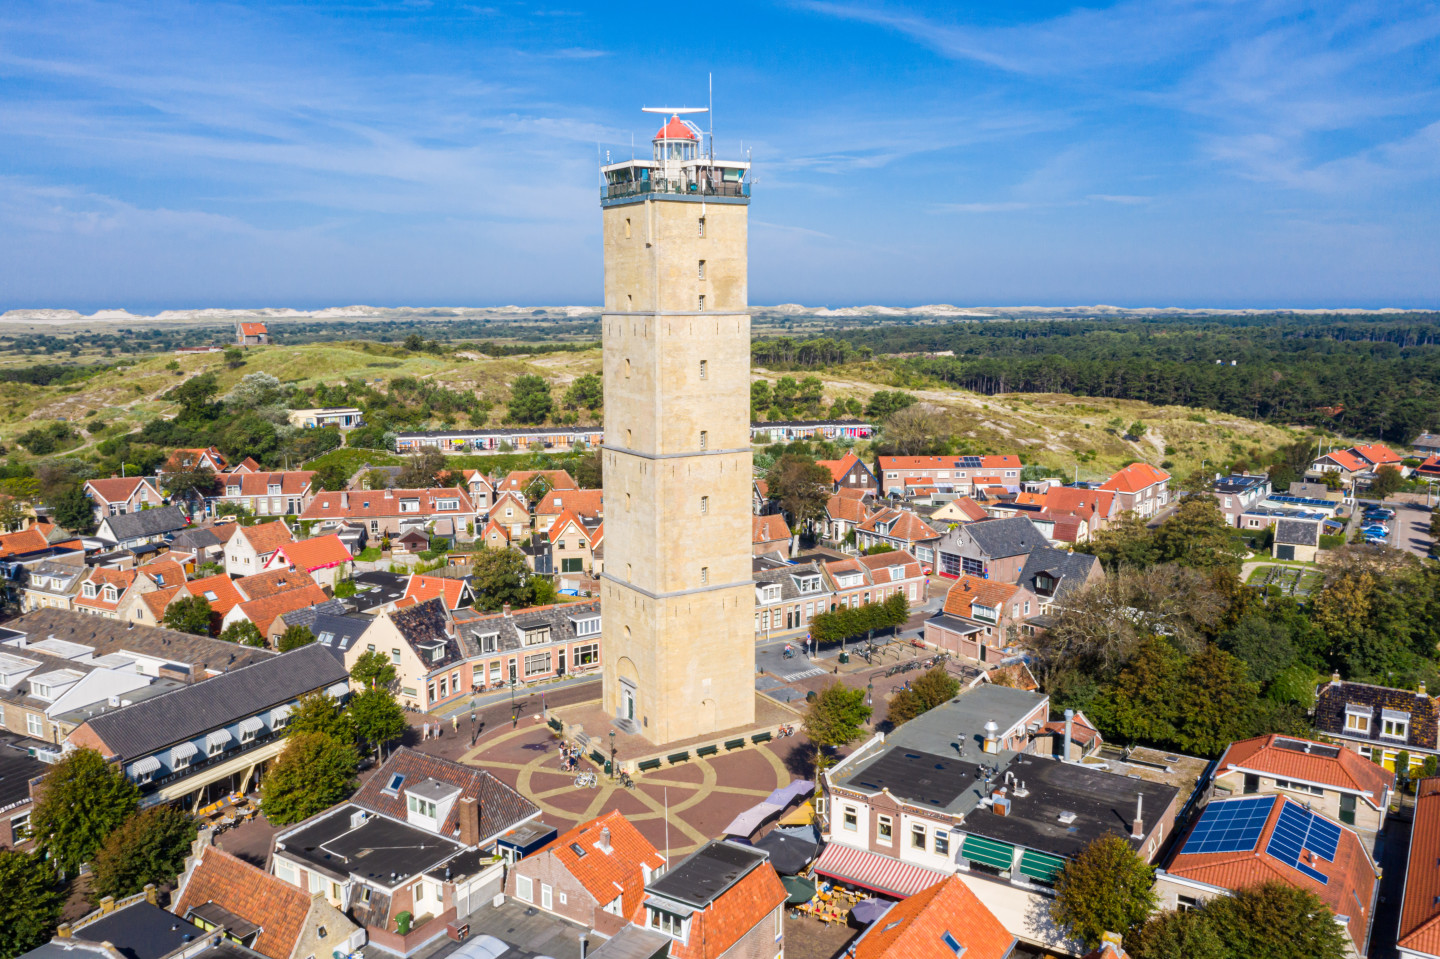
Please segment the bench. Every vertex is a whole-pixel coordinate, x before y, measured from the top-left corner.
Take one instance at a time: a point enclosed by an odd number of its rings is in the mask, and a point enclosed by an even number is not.
[[[704,757],[718,754],[718,746],[712,744],[697,749],[696,752],[697,757]]]
[[[740,738],[727,741],[724,745],[727,751],[745,747],[746,741],[743,737]]]
[[[772,740],[772,734],[767,731],[756,734],[751,737],[751,741],[757,744]]]

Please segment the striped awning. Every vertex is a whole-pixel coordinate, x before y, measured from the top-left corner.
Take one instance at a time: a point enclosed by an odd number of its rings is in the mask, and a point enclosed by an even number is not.
[[[161,769],[161,764],[158,758],[154,756],[145,756],[129,766],[129,772],[131,776],[138,776],[148,774],[153,774]]]
[[[253,733],[261,731],[264,727],[264,722],[258,717],[251,716],[241,721],[238,725],[239,730],[243,733]]]
[[[967,835],[962,843],[961,854],[966,859],[1002,870],[1008,870],[1013,867],[1014,849],[1012,845],[976,835]]]
[[[345,695],[349,690],[349,686],[348,682],[338,682],[328,687],[324,692],[332,698],[338,698]]]
[[[172,762],[182,759],[193,757],[197,752],[196,746],[190,742],[185,742],[172,747],[171,754]]]
[[[1044,883],[1053,884],[1064,869],[1067,861],[1060,857],[1029,850],[1023,850],[1019,870],[1021,874]]]
[[[827,846],[813,867],[813,872],[853,885],[901,898],[909,896],[928,888],[946,877],[943,873],[863,850],[832,843]]]
[[[274,708],[271,712],[271,718],[272,722],[288,718],[292,714],[294,706],[288,704],[284,704]]]
[[[230,732],[226,729],[218,729],[207,734],[206,741],[207,747],[228,744],[233,738]]]

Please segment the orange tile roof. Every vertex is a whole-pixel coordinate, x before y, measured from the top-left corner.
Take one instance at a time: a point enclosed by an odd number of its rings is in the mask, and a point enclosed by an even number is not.
[[[0,558],[43,549],[49,545],[45,533],[39,529],[38,524],[27,529],[11,533],[0,535]]]
[[[164,468],[165,472],[182,472],[193,471],[204,465],[223,470],[226,465],[226,458],[214,447],[207,448],[184,448],[174,450],[167,459]]]
[[[1369,462],[1349,450],[1333,450],[1326,453],[1321,459],[1328,459],[1350,472],[1361,472],[1369,469]]]
[[[787,893],[769,860],[762,862],[719,896],[704,910],[693,914],[688,943],[672,942],[670,946],[670,959],[717,959],[787,899]],[[643,905],[632,914],[633,920],[643,924]]]
[[[224,496],[269,496],[269,485],[276,482],[281,486],[281,495],[300,495],[310,488],[316,472],[308,470],[294,471],[228,473],[223,478]],[[238,487],[238,492],[231,493],[232,487]]]
[[[1353,446],[1350,451],[1377,466],[1388,464],[1400,464],[1403,458],[1384,445],[1376,444]]]
[[[484,527],[480,532],[479,537],[484,543],[491,543],[495,542],[497,536],[507,544],[510,542],[510,536],[508,530],[493,518],[488,520]]]
[[[579,534],[587,536],[591,535],[590,530],[585,526],[581,517],[572,511],[567,509],[559,514],[550,526],[548,532],[552,542],[569,527],[573,526]]]
[[[1306,864],[1328,878],[1328,882],[1320,882],[1270,855],[1267,848],[1283,807],[1288,803],[1300,805],[1284,797],[1276,797],[1254,849],[1237,852],[1185,853],[1183,843],[1165,871],[1171,874],[1231,890],[1277,881],[1312,892],[1338,916],[1348,916],[1350,936],[1357,947],[1364,943],[1377,876],[1376,866],[1358,836],[1348,827],[1340,826],[1340,837],[1334,862],[1313,855]],[[1212,801],[1211,803],[1245,801],[1254,797]]]
[[[276,618],[286,613],[324,602],[329,598],[320,587],[313,585],[299,589],[295,589],[240,604],[240,609],[262,634],[266,634]]]
[[[1093,489],[1084,489],[1072,487],[1052,487],[1044,494],[1038,497],[1034,501],[1050,510],[1068,512],[1087,517],[1097,515],[1109,519],[1116,494],[1113,490]]]
[[[252,456],[247,456],[232,468],[232,472],[257,472],[261,471],[261,466]]]
[[[286,566],[243,577],[233,581],[235,587],[243,601],[251,601],[265,598],[298,589],[312,587],[317,585],[307,571],[299,569],[291,570]]]
[[[837,483],[841,482],[847,474],[860,460],[853,452],[847,452],[845,456],[838,460],[818,460],[817,464],[830,471],[833,481]]]
[[[856,557],[857,562],[869,570],[873,582],[877,585],[884,585],[892,582],[889,571],[891,567],[899,566],[903,568],[901,579],[915,578],[922,575],[921,565],[912,555],[903,550],[897,550],[887,553]]]
[[[959,456],[881,456],[877,459],[882,470],[921,469],[929,470],[940,469],[965,469]],[[1017,455],[981,455],[979,469],[987,470],[1004,469],[1019,469],[1022,463]]]
[[[851,951],[853,959],[955,959],[956,954],[942,937],[948,932],[962,949],[965,959],[1004,959],[1011,954],[1017,940],[958,876],[951,876],[895,904],[856,941]]]
[[[148,486],[159,500],[159,493],[147,479],[138,477],[121,478],[113,477],[112,478],[88,480],[85,485],[104,503],[117,503],[126,502],[140,486]]]
[[[580,489],[578,490],[558,490],[548,493],[536,503],[535,510],[536,515],[555,515],[569,510],[583,516],[592,517],[603,515],[603,490],[593,489]]]
[[[241,528],[237,533],[259,554],[271,553],[284,544],[293,542],[293,535],[283,521],[277,520],[272,522]]]
[[[258,322],[244,322],[240,323],[242,335],[266,335],[268,332],[266,324]]]
[[[759,544],[789,540],[791,532],[783,517],[777,513],[769,515],[752,517],[752,543]]]
[[[579,488],[573,477],[565,470],[523,470],[511,472],[494,488],[498,491],[524,491],[537,476],[543,476],[549,484],[552,490],[574,490]]]
[[[404,599],[419,603],[438,597],[443,597],[446,608],[452,610],[458,608],[463,596],[465,584],[463,580],[432,576],[412,575],[409,580]]]
[[[865,531],[878,532],[878,525],[892,523],[888,533],[881,534],[911,542],[916,542],[938,538],[941,534],[911,512],[890,508],[883,508],[866,519],[858,528]]]
[[[304,929],[311,903],[311,894],[214,847],[204,847],[174,907],[175,914],[184,918],[192,908],[212,902],[261,928],[251,948],[270,959],[290,959]]]
[[[137,568],[137,573],[143,574],[158,586],[163,587],[176,586],[185,583],[186,577],[183,567],[172,559],[166,553],[166,558],[160,559]]]
[[[984,519],[988,514],[985,509],[968,496],[957,498],[952,505],[966,516],[972,520]]]
[[[945,598],[944,611],[950,614],[970,618],[973,604],[977,601],[984,606],[999,609],[1020,588],[1015,584],[1005,584],[979,578],[967,574],[961,576],[950,588]]]
[[[165,610],[171,601],[181,590],[180,585],[158,589],[141,595],[141,598],[157,622],[163,620]]]
[[[304,571],[333,567],[339,564],[352,561],[354,557],[335,533],[282,545],[271,561],[272,565],[282,561]]]
[[[621,898],[621,915],[633,915],[644,896],[644,873],[641,865],[648,865],[653,872],[665,864],[665,859],[619,810],[612,810],[606,814],[576,826],[559,836],[535,855],[550,853],[584,886],[603,908],[619,894]],[[601,850],[602,832],[609,829],[609,852]],[[575,853],[573,846],[579,846],[584,855]]]
[[[228,522],[224,523],[217,523],[210,527],[211,533],[216,536],[222,545],[227,544],[232,537],[236,534],[241,527],[239,523],[235,522]]]
[[[217,574],[207,577],[191,581],[185,584],[186,591],[190,596],[205,597],[210,604],[212,611],[222,617],[232,608],[244,600],[231,580],[226,574]],[[213,593],[215,598],[210,598],[206,593]]]
[[[1440,955],[1440,777],[1428,777],[1418,781],[1399,927],[1398,947],[1423,954]]]
[[[1171,477],[1167,472],[1144,462],[1137,462],[1124,467],[1111,476],[1099,489],[1130,493],[1136,493],[1154,485],[1168,482]]]
[[[863,522],[870,513],[863,500],[842,495],[846,490],[840,492],[831,496],[826,505],[826,511],[832,520],[842,520],[857,524]]]
[[[422,518],[436,515],[460,518],[474,513],[473,503],[467,491],[458,487],[414,489],[323,491],[316,495],[302,513],[301,518],[305,520],[400,516],[400,503],[402,499],[419,499],[419,511],[403,514],[411,518]],[[457,499],[457,509],[440,511],[435,508],[436,499]]]
[[[1233,768],[1368,794],[1370,805],[1377,807],[1394,787],[1395,774],[1362,757],[1355,751],[1294,737],[1272,734],[1234,743],[1229,746],[1217,764],[1216,775],[1222,775]],[[1316,745],[1338,750],[1338,755],[1334,757],[1315,752],[1305,752],[1295,748],[1295,744]]]
[[[82,591],[73,599],[76,606],[111,611],[116,610],[133,583],[138,573],[134,570],[121,570],[105,567],[96,567],[81,581],[94,583],[98,592],[94,598],[87,598]],[[103,587],[107,585],[115,586],[117,594],[117,600],[113,602],[106,601],[103,597]]]

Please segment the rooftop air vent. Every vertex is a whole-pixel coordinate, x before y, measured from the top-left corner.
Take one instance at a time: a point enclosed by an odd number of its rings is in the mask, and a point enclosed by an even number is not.
[[[1069,825],[1075,821],[1078,815],[1073,811],[1065,810],[1060,813],[1058,817],[1058,821],[1063,824]]]

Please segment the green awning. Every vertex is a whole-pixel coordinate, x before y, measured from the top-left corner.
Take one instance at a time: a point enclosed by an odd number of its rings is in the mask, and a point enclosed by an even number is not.
[[[1060,857],[1032,851],[1026,849],[1022,854],[1019,870],[1023,875],[1047,884],[1053,884],[1066,865],[1066,860]]]
[[[973,835],[967,835],[962,845],[961,854],[966,859],[1003,870],[1009,870],[1013,867],[1014,849],[1012,845]]]

